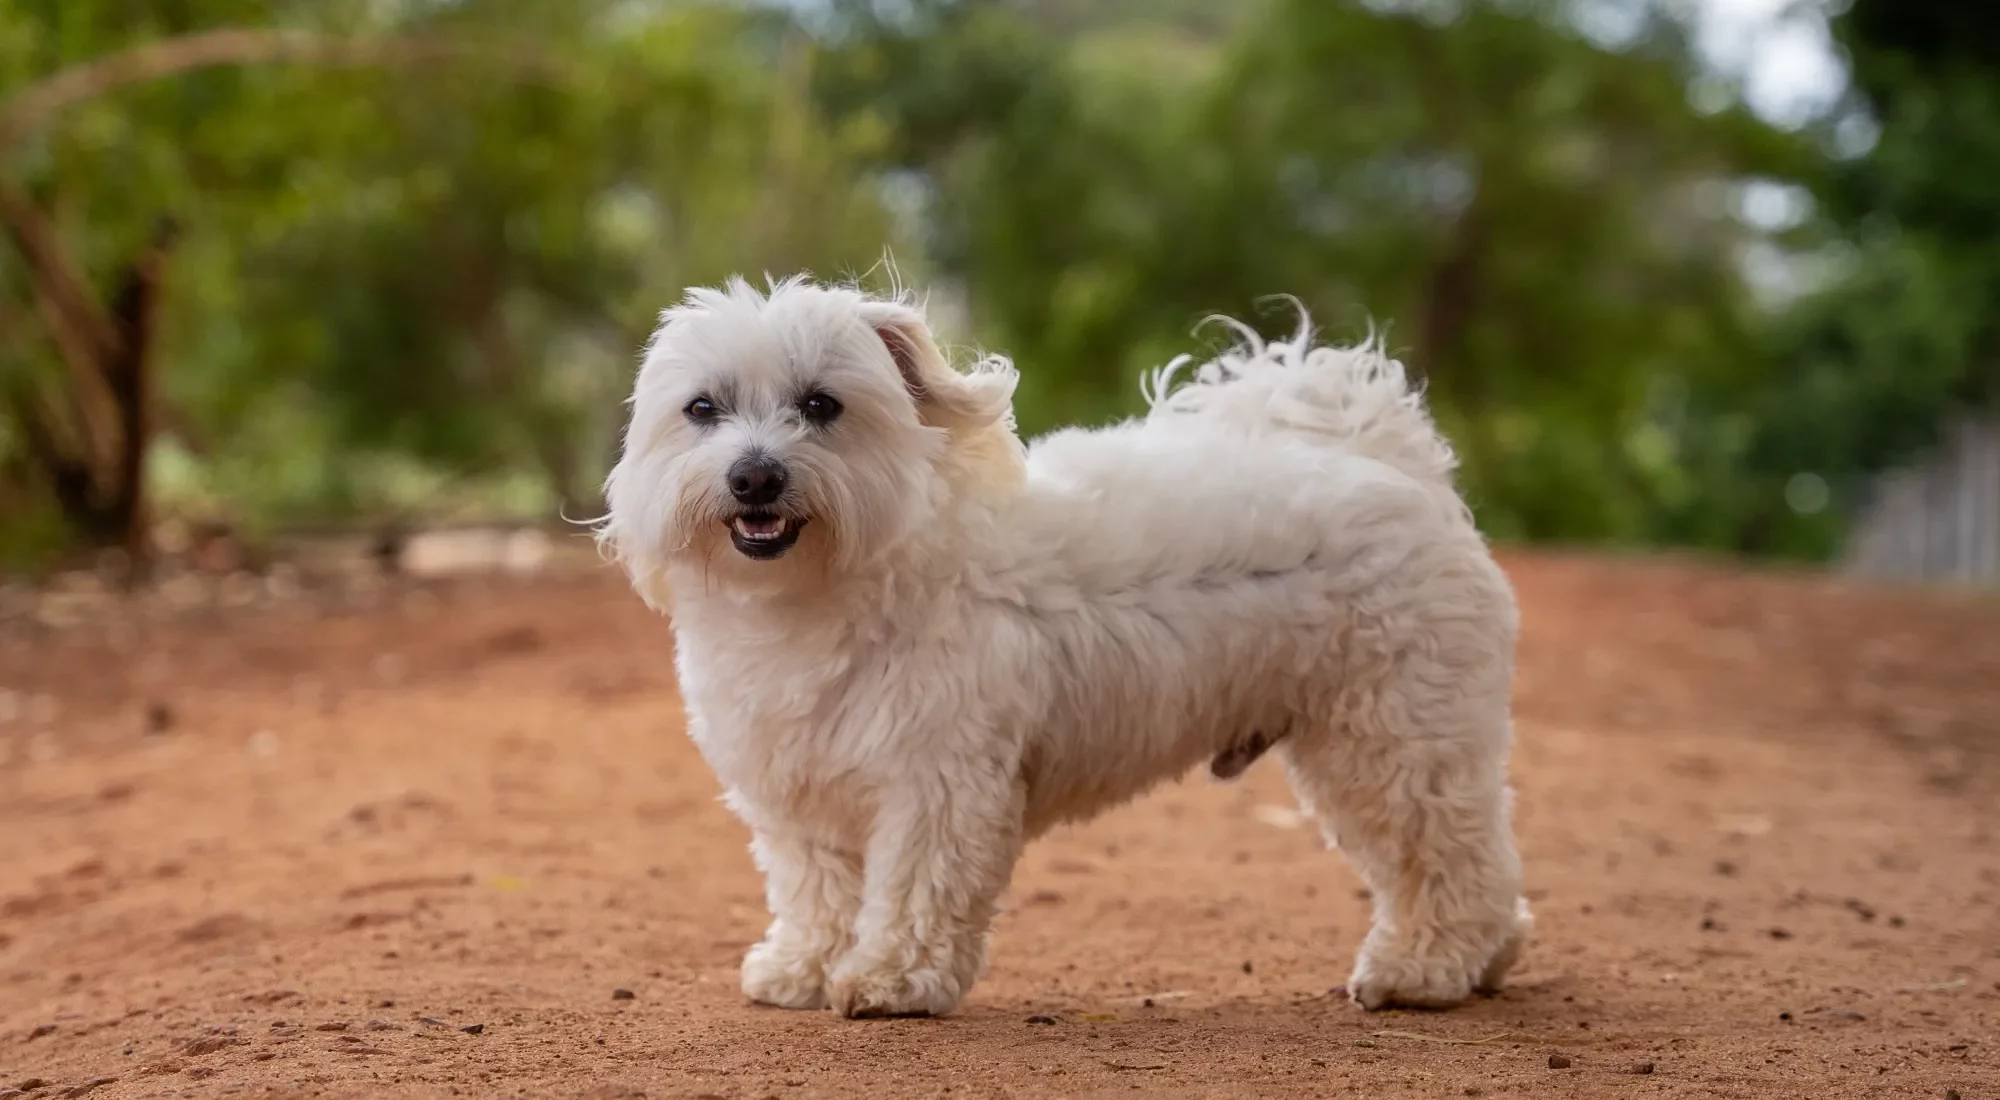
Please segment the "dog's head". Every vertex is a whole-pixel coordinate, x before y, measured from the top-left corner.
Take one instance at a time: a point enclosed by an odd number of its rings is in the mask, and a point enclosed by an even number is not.
[[[739,278],[718,289],[697,289],[663,315],[636,381],[623,451],[606,484],[608,512],[600,531],[648,600],[659,602],[664,571],[677,561],[699,563],[711,579],[773,585],[867,563],[921,528],[937,508],[941,469],[957,451],[999,434],[1015,448],[1010,409],[1016,376],[1005,360],[989,359],[964,374],[948,364],[917,307],[794,278],[761,292]]]

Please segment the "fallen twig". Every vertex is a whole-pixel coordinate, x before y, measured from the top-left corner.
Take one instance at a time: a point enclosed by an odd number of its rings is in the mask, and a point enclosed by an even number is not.
[[[342,890],[340,896],[346,900],[379,893],[409,890],[422,890],[472,885],[474,881],[473,875],[468,874],[424,876],[385,880],[353,886]]]
[[[1398,1030],[1380,1030],[1372,1033],[1377,1037],[1391,1037],[1454,1045],[1484,1045],[1508,1038],[1510,1033],[1498,1033],[1487,1038],[1474,1040],[1453,1038]]]

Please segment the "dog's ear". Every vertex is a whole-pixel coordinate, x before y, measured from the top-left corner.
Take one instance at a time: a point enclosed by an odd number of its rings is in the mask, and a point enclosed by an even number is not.
[[[897,302],[867,302],[862,309],[864,317],[887,348],[924,424],[949,430],[972,430],[999,422],[1010,414],[1017,378],[1012,366],[1005,360],[994,356],[982,360],[966,373],[953,368],[937,344],[922,315],[915,309]]]

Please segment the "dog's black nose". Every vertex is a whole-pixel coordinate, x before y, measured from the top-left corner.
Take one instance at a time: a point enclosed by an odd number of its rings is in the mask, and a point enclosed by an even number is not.
[[[784,492],[788,480],[784,465],[768,456],[754,455],[739,459],[729,470],[728,483],[731,493],[738,502],[747,506],[764,506],[775,502]]]

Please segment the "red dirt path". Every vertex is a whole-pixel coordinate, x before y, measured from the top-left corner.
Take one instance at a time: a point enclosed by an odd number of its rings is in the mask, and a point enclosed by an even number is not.
[[[736,991],[735,965],[764,920],[744,837],[680,729],[665,626],[608,574],[394,589],[375,610],[330,613],[312,602],[54,633],[13,623],[0,632],[0,1092],[42,1078],[29,1097],[254,1096],[386,1097],[1435,1096],[2000,1097],[2000,602],[1669,563],[1510,555],[1527,618],[1518,695],[1520,826],[1540,926],[1523,968],[1504,994],[1448,1013],[1362,1014],[1334,995],[1365,923],[1357,879],[1296,820],[1268,762],[1233,787],[1195,779],[1032,848],[1017,877],[988,978],[950,1020],[858,1022],[749,1007]]]

